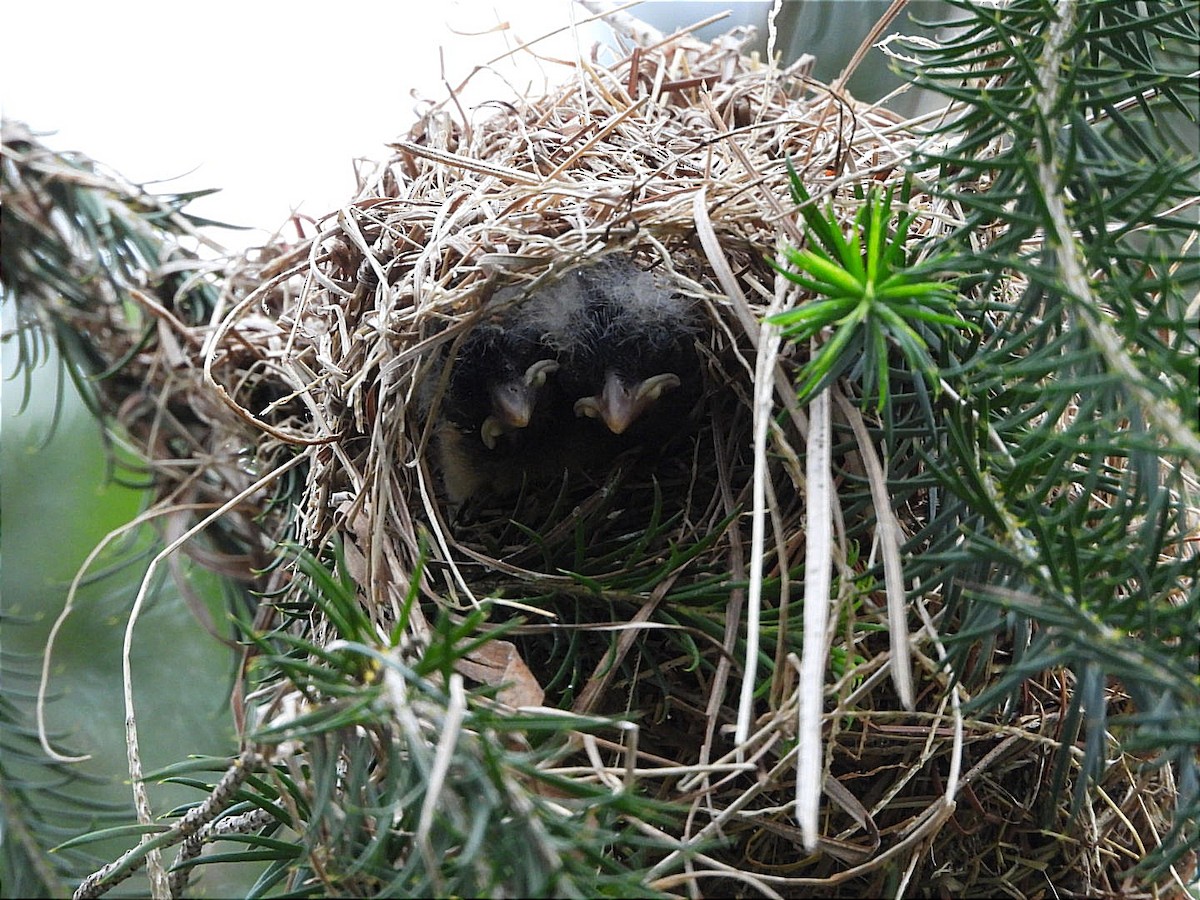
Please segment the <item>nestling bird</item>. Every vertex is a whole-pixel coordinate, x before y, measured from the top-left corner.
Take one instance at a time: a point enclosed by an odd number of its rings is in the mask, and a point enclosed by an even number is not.
[[[444,412],[449,420],[460,427],[478,429],[479,439],[488,450],[495,450],[499,437],[529,426],[547,378],[560,367],[532,330],[510,321],[478,325],[464,342],[450,374]]]
[[[640,268],[627,256],[615,255],[574,270],[522,297],[519,288],[505,288],[492,298],[509,306],[505,314],[473,329],[454,361],[443,402],[444,422],[439,430],[439,456],[448,496],[457,503],[478,492],[509,494],[524,484],[556,481],[566,472],[600,469],[626,450],[645,443],[658,447],[683,430],[701,392],[699,359],[695,346],[696,326],[689,301],[657,276]]]
[[[463,342],[451,366],[441,407],[441,418],[436,435],[439,459],[447,492],[452,501],[458,503],[487,486],[502,494],[519,487],[523,456],[544,428],[551,403],[545,401],[547,381],[559,367],[548,347],[539,340],[536,332],[507,317],[477,325]]]
[[[585,286],[584,323],[558,351],[562,371],[560,382],[564,394],[574,397],[574,414],[600,420],[613,435],[630,435],[629,445],[650,436],[663,437],[678,431],[699,396],[701,381],[695,343],[696,326],[689,301],[652,273],[637,267],[627,256],[614,256],[576,273]]]

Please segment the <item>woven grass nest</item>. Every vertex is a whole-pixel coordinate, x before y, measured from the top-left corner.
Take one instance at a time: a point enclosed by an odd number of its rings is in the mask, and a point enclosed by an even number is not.
[[[790,158],[812,194],[828,196],[853,217],[855,185],[895,180],[913,139],[888,112],[859,104],[808,77],[802,65],[781,71],[746,55],[736,34],[706,44],[685,35],[639,43],[614,62],[580,61],[557,91],[489,106],[464,119],[450,100],[426,114],[341,212],[320,223],[320,234],[243,270],[247,293],[209,338],[210,373],[265,458],[290,445],[307,459],[304,481],[289,512],[272,512],[293,540],[315,551],[338,544],[370,617],[385,634],[399,618],[414,579],[420,596],[407,635],[419,647],[434,619],[490,605],[484,629],[511,628],[462,666],[464,676],[497,687],[500,705],[557,707],[636,723],[636,753],[620,733],[560,761],[562,777],[602,781],[598,766],[638,766],[637,790],[693,809],[684,837],[715,841],[689,865],[710,872],[702,891],[749,890],[746,881],[797,896],[877,896],[912,878],[925,894],[1041,896],[1049,879],[1063,896],[1119,894],[1112,873],[1127,869],[1164,819],[1153,798],[1170,803],[1169,771],[1112,765],[1100,789],[1110,805],[1073,818],[1067,797],[1046,797],[1047,761],[1063,748],[1055,738],[1067,672],[1030,685],[1027,710],[1003,719],[966,718],[957,744],[949,684],[932,637],[940,597],[920,597],[911,617],[916,709],[904,711],[890,679],[884,600],[873,577],[874,518],[855,437],[844,415],[834,417],[834,460],[842,480],[838,566],[825,713],[826,771],[821,846],[806,854],[794,819],[796,687],[805,527],[805,410],[796,404],[791,379],[808,350],[783,343],[773,372],[774,408],[765,461],[770,511],[765,551],[760,675],[750,739],[738,748],[730,738],[745,652],[756,365],[764,318],[778,301],[801,302],[766,261],[797,235],[785,161]],[[498,291],[547,285],[572,270],[617,255],[672,281],[694,307],[704,382],[703,403],[670,446],[622,454],[607,465],[462,507],[447,500],[435,453],[436,427],[424,398],[465,334],[491,314]],[[922,233],[934,234],[956,211],[916,195]],[[919,531],[926,498],[913,495],[896,508],[905,531]],[[959,773],[956,798],[946,797],[950,773]],[[1033,808],[1049,810],[1049,828],[1037,823]],[[317,636],[329,626],[314,615]]]

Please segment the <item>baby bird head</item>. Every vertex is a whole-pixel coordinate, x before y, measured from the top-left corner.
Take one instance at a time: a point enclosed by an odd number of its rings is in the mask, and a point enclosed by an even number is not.
[[[699,365],[694,343],[696,327],[687,300],[626,259],[618,256],[580,273],[589,283],[584,323],[563,362],[563,388],[577,398],[574,404],[575,415],[600,419],[612,434],[621,435],[637,424],[641,432],[659,432],[675,428],[699,392]]]
[[[644,323],[632,321],[619,310],[610,319],[607,313],[597,311],[601,335],[572,360],[575,379],[587,393],[574,402],[575,415],[600,419],[613,434],[622,434],[657,406],[663,395],[679,388],[691,368],[684,360],[685,351],[679,339],[683,337],[671,328],[649,327]]]
[[[505,287],[493,294],[494,314],[475,325],[463,339],[451,364],[442,405],[443,426],[438,432],[437,449],[447,495],[456,503],[478,494],[504,495],[520,489],[523,484],[546,485],[573,473],[596,473],[632,446],[663,446],[686,429],[703,384],[696,339],[699,329],[690,299],[673,289],[665,278],[638,267],[629,256],[611,255],[596,263],[574,268],[540,285]]]
[[[494,449],[501,436],[527,427],[532,420],[539,397],[548,377],[559,368],[551,351],[538,341],[535,331],[506,324],[485,323],[475,327],[464,342],[453,364],[445,401],[447,419],[464,430],[478,430],[480,439],[487,449]]]

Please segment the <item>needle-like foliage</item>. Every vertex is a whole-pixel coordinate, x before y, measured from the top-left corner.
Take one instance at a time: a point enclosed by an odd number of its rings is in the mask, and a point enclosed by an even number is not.
[[[923,154],[939,171],[938,191],[963,209],[965,219],[945,246],[964,273],[963,299],[984,333],[941,346],[937,367],[948,389],[934,440],[922,448],[943,490],[927,526],[909,542],[916,553],[910,573],[922,591],[940,590],[961,620],[956,668],[975,693],[974,708],[1002,707],[1012,714],[1032,714],[1030,690],[1062,690],[1071,698],[1054,729],[1082,751],[1081,769],[1100,780],[1117,747],[1142,753],[1146,767],[1173,766],[1180,790],[1172,826],[1135,860],[1144,873],[1159,874],[1194,846],[1200,802],[1196,750],[1200,724],[1200,584],[1197,408],[1200,361],[1197,152],[1196,7],[1184,1],[972,4],[954,0],[963,17],[943,24],[955,37],[935,47],[914,47],[916,83],[951,99],[951,117],[928,137]],[[1056,792],[1075,763],[1065,749],[1052,760]],[[1083,779],[1073,791],[1073,808],[1093,802]]]
[[[99,418],[108,412],[93,380],[113,377],[131,354],[153,340],[154,314],[129,300],[130,286],[164,299],[174,315],[186,322],[206,321],[217,298],[213,283],[203,277],[204,264],[182,244],[210,242],[198,229],[217,224],[184,211],[188,203],[212,191],[153,194],[129,183],[80,153],[50,153],[22,123],[5,121],[0,169],[5,214],[0,219],[0,270],[5,300],[13,305],[17,327],[7,339],[17,342],[17,368],[9,377],[22,376],[22,409],[28,401],[31,371],[47,358],[51,340],[57,349],[61,375],[70,378],[91,411]],[[86,323],[102,325],[95,312],[114,302],[124,302],[129,333],[125,357],[113,361],[98,343],[104,336],[86,331]]]
[[[299,636],[286,620],[266,634],[245,623],[245,638],[257,648],[253,679],[275,696],[274,713],[247,736],[256,749],[256,771],[249,775],[231,815],[249,815],[247,833],[209,827],[184,847],[172,875],[180,893],[196,864],[238,860],[269,862],[251,893],[407,896],[643,896],[637,846],[644,841],[628,825],[629,816],[655,818],[653,803],[602,785],[583,787],[543,770],[562,751],[561,736],[571,731],[604,732],[610,723],[590,716],[498,715],[486,691],[468,691],[454,668],[480,644],[472,638],[486,617],[483,609],[457,621],[444,614],[435,622],[428,646],[412,647],[403,640],[416,596],[411,593],[391,635],[380,635],[364,612],[340,551],[321,560],[293,547],[304,585],[289,608],[295,618],[320,617],[327,625],[321,642]],[[214,784],[191,777],[197,772],[225,770],[220,760],[202,760],[155,775],[213,793]],[[229,843],[246,848],[198,856],[200,845]],[[303,837],[299,842],[279,840],[281,827]]]
[[[95,786],[103,780],[68,764],[46,758],[30,713],[36,691],[37,661],[6,651],[0,659],[4,673],[5,691],[0,700],[0,820],[3,824],[4,838],[0,843],[0,871],[4,877],[4,896],[52,897],[65,895],[72,884],[103,861],[79,847],[52,854],[49,849],[82,831],[93,831],[124,823],[127,812],[125,806],[100,799]],[[11,629],[23,623],[6,616],[3,627]],[[65,736],[56,734],[49,736],[57,743]]]
[[[791,340],[803,344],[826,329],[832,331],[797,375],[797,400],[802,402],[849,370],[860,375],[863,400],[874,397],[876,410],[881,412],[891,399],[889,352],[897,347],[910,371],[924,377],[933,395],[941,391],[937,367],[930,353],[930,340],[938,344],[946,328],[980,329],[956,313],[954,287],[944,269],[951,254],[930,255],[919,262],[910,258],[914,243],[910,231],[919,214],[895,212],[893,186],[855,191],[861,205],[846,235],[831,202],[825,210],[816,207],[789,159],[788,166],[792,197],[807,227],[805,248],[785,246],[782,253],[797,272],[768,261],[787,279],[807,291],[815,298],[769,318]]]

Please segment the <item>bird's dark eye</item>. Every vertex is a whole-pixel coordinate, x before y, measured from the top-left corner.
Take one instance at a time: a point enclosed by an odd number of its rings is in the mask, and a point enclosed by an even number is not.
[[[497,392],[502,400],[514,404],[519,403],[525,395],[525,392],[520,385],[509,383],[498,387]]]

